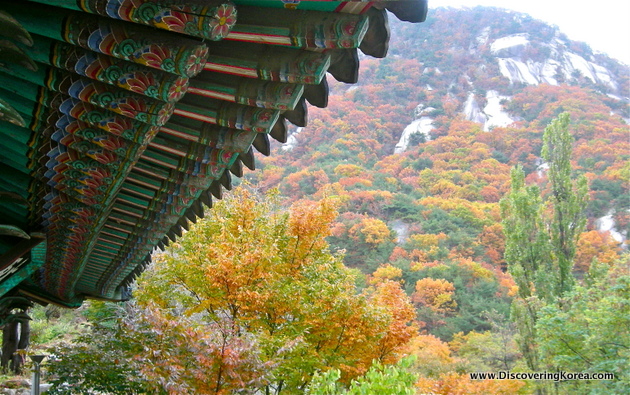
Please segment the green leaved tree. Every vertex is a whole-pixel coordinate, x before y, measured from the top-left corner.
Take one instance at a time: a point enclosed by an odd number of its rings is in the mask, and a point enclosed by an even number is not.
[[[550,233],[552,270],[553,276],[551,283],[552,288],[550,297],[561,297],[573,287],[575,281],[572,272],[575,259],[577,241],[584,229],[587,221],[584,212],[588,202],[588,186],[586,176],[580,176],[575,181],[572,177],[572,168],[571,164],[573,137],[569,131],[570,116],[566,112],[559,115],[545,130],[542,152],[542,157],[549,164],[548,176],[551,187],[551,195],[547,200],[553,212],[553,218],[548,223]]]
[[[576,285],[573,291],[568,293],[562,305],[550,304],[541,309],[538,316],[537,330],[539,339],[541,360],[557,369],[565,372],[612,373],[616,376],[609,380],[573,381],[555,384],[561,393],[619,394],[626,393],[630,385],[630,330],[630,276],[628,272],[628,262],[630,258],[627,254],[611,264],[601,263],[596,260],[592,264],[583,284]]]
[[[536,326],[540,309],[545,305],[557,303],[573,288],[575,282],[572,273],[578,238],[586,223],[584,212],[587,202],[588,191],[586,177],[580,176],[575,181],[572,177],[571,159],[573,138],[569,130],[570,117],[568,113],[563,113],[550,123],[544,132],[542,155],[549,167],[547,172],[549,194],[543,194],[537,186],[525,185],[525,174],[521,167],[513,168],[511,191],[501,202],[503,225],[506,238],[505,257],[509,271],[518,286],[518,294],[513,303],[512,316],[518,326],[520,347],[529,368],[534,371],[541,370],[537,346],[538,338]]]
[[[312,381],[306,390],[306,394],[317,395],[358,395],[369,394],[392,395],[411,395],[416,394],[414,386],[418,378],[411,370],[411,368],[416,358],[412,356],[401,359],[396,365],[384,366],[379,363],[374,364],[364,375],[359,377],[352,381],[350,385],[346,386],[338,381],[341,375],[339,369],[331,369],[324,373],[316,373]]]

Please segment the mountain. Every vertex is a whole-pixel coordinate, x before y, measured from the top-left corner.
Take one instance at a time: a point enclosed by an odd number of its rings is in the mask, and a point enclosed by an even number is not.
[[[593,256],[605,261],[617,256],[628,235],[630,220],[630,143],[628,137],[630,78],[628,67],[604,55],[593,52],[587,45],[570,40],[556,28],[523,14],[492,8],[479,7],[471,9],[431,9],[426,22],[415,26],[392,23],[392,38],[387,59],[362,58],[359,85],[332,84],[329,109],[311,109],[309,126],[293,130],[286,145],[277,144],[269,157],[259,159],[261,171],[251,176],[262,191],[276,186],[288,201],[318,198],[325,194],[338,195],[341,202],[340,214],[329,240],[332,247],[345,251],[345,263],[362,271],[366,285],[375,276],[399,271],[410,295],[414,295],[418,281],[428,278],[440,279],[453,284],[456,311],[438,313],[419,304],[419,317],[428,332],[449,341],[457,332],[490,330],[491,324],[483,312],[493,309],[506,316],[515,285],[505,269],[499,200],[510,190],[510,168],[519,164],[527,173],[527,182],[546,189],[545,163],[541,160],[542,133],[550,121],[562,112],[569,112],[575,141],[573,164],[576,174],[584,174],[589,182],[591,200],[586,213],[590,222],[579,247],[576,271],[581,276],[588,268]]]
[[[392,55],[421,60],[428,78],[423,78],[424,89],[445,91],[459,97],[462,103],[462,92],[467,92],[462,110],[467,119],[484,124],[484,130],[499,126],[507,126],[520,119],[517,114],[507,114],[500,102],[508,100],[515,91],[527,86],[546,84],[556,86],[568,84],[591,88],[614,100],[609,102],[614,111],[628,119],[627,105],[630,100],[630,75],[626,66],[602,54],[595,54],[586,44],[571,41],[555,27],[533,19],[527,15],[498,9],[479,7],[472,9],[436,9],[425,25],[410,28],[399,24],[394,24]],[[405,132],[399,146],[399,151],[404,147],[408,135],[419,129],[412,127]],[[426,119],[416,123],[424,134],[429,126]],[[428,111],[419,109],[418,120]]]

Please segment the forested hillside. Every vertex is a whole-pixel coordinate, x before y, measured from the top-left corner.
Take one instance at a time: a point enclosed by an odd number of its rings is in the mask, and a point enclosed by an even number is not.
[[[626,242],[630,221],[630,203],[629,78],[628,67],[569,39],[553,27],[523,15],[490,8],[476,8],[471,10],[435,9],[425,24],[408,26],[394,24],[392,45],[387,59],[362,59],[360,85],[333,84],[329,109],[311,111],[308,127],[295,129],[287,144],[276,146],[270,156],[259,160],[261,170],[251,176],[262,190],[277,187],[289,202],[332,194],[341,196],[344,202],[329,239],[333,248],[345,251],[345,264],[362,271],[364,286],[384,278],[402,281],[416,307],[423,332],[450,344],[450,351],[473,360],[501,360],[510,368],[518,358],[518,350],[498,345],[500,334],[510,331],[508,316],[517,287],[505,268],[505,239],[499,204],[510,188],[510,168],[521,164],[528,182],[548,194],[547,163],[541,158],[542,136],[546,125],[563,111],[571,115],[570,131],[575,139],[572,162],[575,177],[585,175],[589,185],[588,223],[578,242],[573,275],[584,278],[594,258],[609,265],[618,260]],[[502,348],[502,358],[489,351],[471,351],[470,347]]]
[[[541,159],[542,132],[551,119],[566,110],[572,117],[571,129],[575,139],[574,169],[588,178],[592,196],[588,208],[589,230],[597,229],[597,219],[612,214],[619,242],[628,229],[627,159],[630,151],[627,126],[629,86],[627,67],[603,55],[596,55],[584,44],[571,42],[554,28],[526,16],[489,8],[468,10],[436,9],[425,24],[405,26],[394,24],[392,45],[388,59],[363,59],[360,86],[333,85],[330,110],[312,109],[309,126],[295,130],[288,143],[277,147],[269,157],[260,159],[261,171],[253,174],[264,190],[275,186],[290,200],[316,196],[329,187],[347,199],[331,243],[347,250],[346,263],[370,273],[380,264],[407,261],[414,255],[430,261],[452,254],[498,267],[503,263],[497,201],[508,191],[510,167],[521,163],[530,181],[545,186],[544,165]],[[500,71],[503,64],[519,62],[533,67],[539,64],[557,64],[556,77],[551,83],[511,80]],[[431,253],[420,254],[419,245],[427,245],[422,236],[440,234]],[[496,42],[505,42],[508,37],[527,38],[497,53]]]

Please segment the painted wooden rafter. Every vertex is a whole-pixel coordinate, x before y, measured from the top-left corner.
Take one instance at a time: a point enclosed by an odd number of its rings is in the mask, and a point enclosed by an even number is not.
[[[124,297],[122,291],[149,262],[151,251],[176,239],[216,199],[222,198],[223,189],[231,189],[231,174],[242,176],[243,166],[255,169],[253,148],[266,155],[270,152],[269,136],[286,142],[288,121],[299,126],[307,125],[307,103],[325,108],[328,99],[327,72],[343,82],[355,82],[358,76],[358,49],[373,56],[385,56],[388,33],[384,9],[395,10],[405,18],[417,18],[418,8],[427,10],[424,0],[379,1],[316,1],[284,2],[272,0],[197,1],[165,0],[55,0],[52,7],[47,0],[0,0],[0,13],[9,12],[30,38],[15,41],[16,52],[29,59],[30,70],[10,65],[0,72],[0,95],[23,120],[25,125],[0,128],[0,133],[10,144],[0,163],[0,170],[8,175],[0,180],[2,190],[24,190],[24,205],[1,203],[6,218],[47,230],[46,264],[19,286],[32,297],[76,307],[85,296],[112,299]]]

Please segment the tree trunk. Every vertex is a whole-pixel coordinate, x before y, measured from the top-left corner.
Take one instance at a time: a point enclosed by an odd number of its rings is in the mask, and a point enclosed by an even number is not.
[[[7,372],[9,368],[10,363],[16,350],[17,350],[19,338],[18,327],[18,322],[10,322],[5,325],[3,329],[2,350],[2,356],[0,360],[0,364],[3,372]]]
[[[12,373],[17,375],[22,373],[22,368],[24,364],[24,356],[15,351],[24,350],[30,345],[30,324],[28,320],[24,320],[23,322],[12,322],[5,325],[3,329],[2,348],[2,355],[0,359],[0,365],[3,372],[7,372],[10,370]]]
[[[17,350],[26,350],[30,344],[30,320],[25,320],[20,323],[19,341],[17,346]],[[13,357],[13,364],[12,369],[15,374],[22,374],[22,369],[24,365],[25,359],[25,353],[15,353]]]

